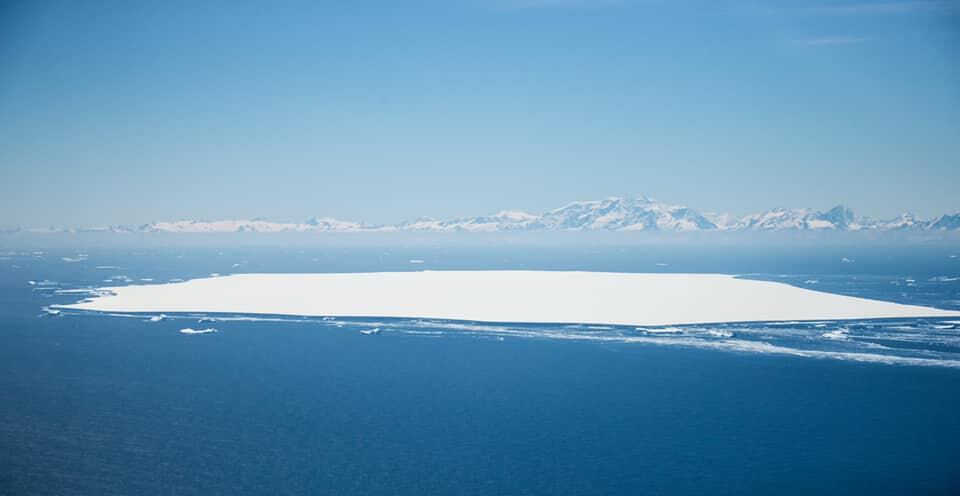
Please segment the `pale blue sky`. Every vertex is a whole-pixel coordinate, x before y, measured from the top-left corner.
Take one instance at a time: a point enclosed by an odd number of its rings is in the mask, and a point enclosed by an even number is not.
[[[443,217],[489,213],[506,208],[540,211],[574,200],[642,194],[700,209],[745,213],[778,206],[827,208],[842,201],[864,215],[885,216],[911,211],[926,217],[960,208],[960,1],[890,1],[477,0],[352,2],[267,2],[4,2],[0,17],[0,226],[91,225],[188,218],[238,218],[262,216],[278,220],[301,220],[316,214],[385,224],[423,215]]]

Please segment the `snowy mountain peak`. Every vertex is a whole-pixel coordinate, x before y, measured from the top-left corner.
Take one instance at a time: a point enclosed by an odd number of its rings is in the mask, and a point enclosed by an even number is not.
[[[560,208],[549,211],[542,216],[544,226],[551,229],[566,230],[618,230],[622,231],[661,230],[674,230],[681,231],[717,229],[716,225],[704,216],[684,206],[668,205],[646,197],[633,199],[611,198],[603,200],[574,202]]]
[[[797,208],[793,209],[777,208],[756,214],[747,215],[730,227],[735,230],[771,230],[775,231],[786,230],[846,230],[858,227],[853,211],[846,207],[839,205],[825,212],[821,212],[806,208]]]
[[[776,208],[738,218],[724,213],[701,213],[686,206],[669,204],[644,196],[634,198],[611,197],[600,200],[576,201],[540,214],[516,210],[503,210],[491,215],[460,217],[446,220],[426,217],[389,226],[379,226],[318,216],[302,222],[276,222],[261,218],[217,221],[187,220],[160,222],[138,226],[113,226],[75,230],[54,229],[40,230],[19,229],[10,232],[60,232],[69,231],[126,233],[139,232],[209,233],[255,232],[265,233],[284,232],[366,232],[419,231],[442,232],[559,231],[767,231],[960,231],[960,213],[943,215],[931,220],[921,219],[908,213],[891,219],[874,219],[856,216],[850,208],[841,204],[823,212],[808,208]]]

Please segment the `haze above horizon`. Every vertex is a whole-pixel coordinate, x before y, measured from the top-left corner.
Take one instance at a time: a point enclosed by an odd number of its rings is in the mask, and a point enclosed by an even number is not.
[[[867,216],[891,217],[907,211],[927,217],[960,211],[955,188],[960,181],[960,1],[771,1],[438,0],[415,2],[290,2],[278,4],[227,2],[11,2],[0,10],[0,226],[133,224],[181,218],[243,218],[304,219],[315,214],[387,225],[423,216],[450,218],[513,209],[538,213],[577,200],[645,195],[697,209],[742,215],[775,207],[809,207],[824,210],[842,203]]]

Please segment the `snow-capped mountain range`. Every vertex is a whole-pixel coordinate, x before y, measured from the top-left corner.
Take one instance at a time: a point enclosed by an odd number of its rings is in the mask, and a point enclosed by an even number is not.
[[[933,219],[921,219],[907,213],[892,219],[874,219],[856,216],[848,207],[838,206],[824,212],[806,208],[787,209],[778,208],[737,218],[727,214],[701,213],[684,206],[668,204],[644,197],[630,199],[620,198],[576,202],[539,214],[533,214],[520,211],[502,211],[492,215],[443,219],[423,218],[394,225],[372,225],[317,216],[302,222],[276,222],[263,219],[206,221],[186,220],[153,223],[140,226],[113,226],[101,228],[67,230],[53,229],[27,231],[220,233],[227,232],[387,232],[404,231],[449,232],[552,231],[658,231],[677,232],[700,231],[960,231],[960,213],[942,215]]]

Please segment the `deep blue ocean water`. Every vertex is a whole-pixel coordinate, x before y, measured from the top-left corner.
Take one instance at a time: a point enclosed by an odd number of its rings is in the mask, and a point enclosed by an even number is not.
[[[102,285],[161,282],[219,273],[452,269],[554,269],[735,273],[846,294],[960,309],[960,248],[945,246],[794,248],[599,247],[335,246],[297,248],[208,246],[200,247],[65,249],[19,248],[0,253],[0,494],[904,494],[960,494],[960,326],[945,320],[920,320],[695,326],[668,333],[621,328],[388,320],[251,319],[225,315],[204,324],[196,314],[150,323],[145,316],[47,315],[43,308],[84,297],[71,291]],[[216,327],[217,333],[185,336],[183,327]],[[376,327],[383,331],[374,337],[359,332]]]

